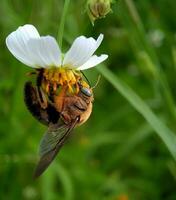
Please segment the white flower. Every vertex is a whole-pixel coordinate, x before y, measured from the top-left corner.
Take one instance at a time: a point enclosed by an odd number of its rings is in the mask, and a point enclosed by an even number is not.
[[[27,24],[19,28],[15,31],[10,34],[6,39],[6,44],[10,52],[20,61],[26,65],[35,68],[41,68],[64,67],[72,69],[80,70],[84,70],[95,66],[107,59],[108,55],[103,54],[99,56],[93,55],[96,50],[100,45],[103,39],[103,34],[100,34],[97,40],[93,39],[92,37],[88,38],[81,36],[75,39],[71,47],[68,51],[63,57],[60,49],[54,37],[50,36],[40,36],[36,28],[32,25]]]

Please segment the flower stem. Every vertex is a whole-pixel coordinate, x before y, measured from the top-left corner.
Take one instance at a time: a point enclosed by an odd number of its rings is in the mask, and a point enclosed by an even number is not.
[[[58,34],[57,39],[59,43],[60,47],[61,50],[62,48],[62,43],[64,30],[65,22],[68,9],[70,1],[71,0],[65,0],[63,9],[63,13],[62,13],[60,25]]]

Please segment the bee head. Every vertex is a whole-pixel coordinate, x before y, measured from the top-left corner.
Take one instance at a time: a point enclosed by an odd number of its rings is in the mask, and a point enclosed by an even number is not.
[[[82,80],[79,84],[79,88],[80,94],[87,98],[89,98],[93,96],[92,88],[90,87],[88,83]]]
[[[82,93],[88,97],[90,97],[94,94],[92,94],[92,90],[89,88],[85,87],[81,87],[80,89]]]

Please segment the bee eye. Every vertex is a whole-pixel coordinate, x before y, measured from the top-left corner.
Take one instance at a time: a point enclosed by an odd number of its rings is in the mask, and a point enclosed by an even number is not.
[[[90,89],[83,87],[82,86],[81,91],[82,93],[89,97],[92,96],[92,93]]]

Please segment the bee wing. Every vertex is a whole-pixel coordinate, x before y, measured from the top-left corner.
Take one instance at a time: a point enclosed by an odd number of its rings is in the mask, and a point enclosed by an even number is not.
[[[40,176],[47,168],[53,160],[59,151],[60,149],[64,144],[66,140],[70,135],[72,129],[75,127],[79,120],[79,117],[77,117],[72,123],[68,125],[64,124],[60,125],[56,127],[49,127],[47,131],[43,137],[40,144],[39,150],[40,158],[39,163],[38,163],[34,173],[34,178],[36,178]]]

